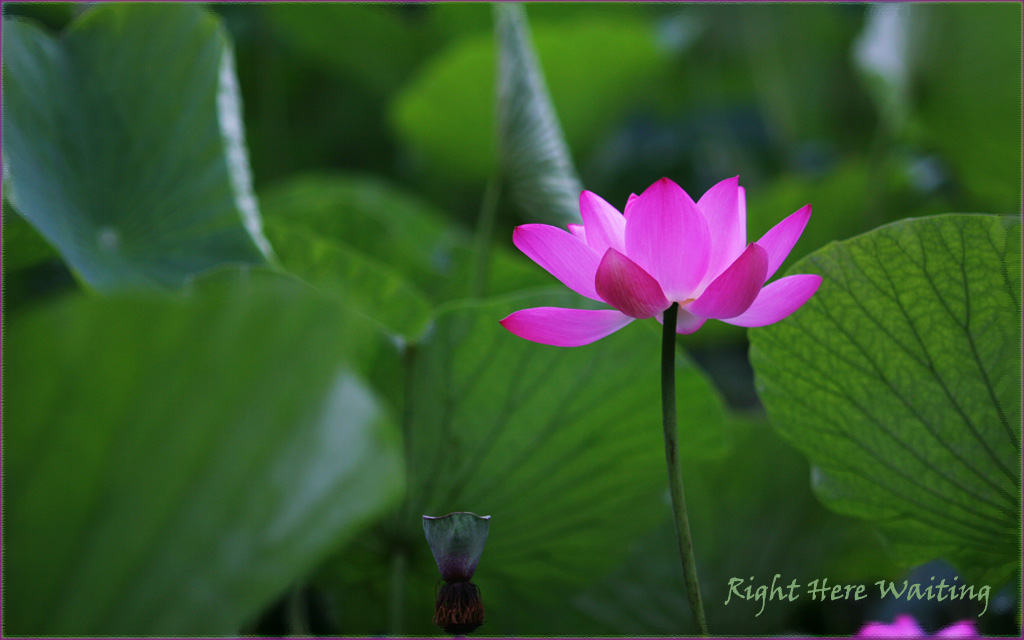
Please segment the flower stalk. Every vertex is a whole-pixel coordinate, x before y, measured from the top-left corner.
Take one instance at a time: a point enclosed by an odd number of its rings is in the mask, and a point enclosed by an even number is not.
[[[489,252],[494,223],[497,213],[500,196],[500,183],[497,176],[493,176],[487,183],[480,207],[477,224],[475,243],[475,253],[470,293],[470,298],[478,298],[482,296],[486,285],[489,259]]]
[[[664,313],[664,323],[662,347],[662,402],[665,448],[673,513],[688,599],[701,636],[708,636],[708,629],[702,603],[683,488],[678,443],[677,415],[675,393],[676,324],[679,305],[674,302]]]
[[[811,205],[804,206],[775,225],[756,242],[747,243],[746,195],[736,176],[718,182],[695,202],[677,183],[663,177],[639,195],[631,194],[622,212],[594,193],[584,190],[580,196],[581,224],[568,224],[566,229],[543,224],[523,224],[513,231],[513,244],[575,293],[611,306],[605,309],[545,307],[518,310],[500,321],[501,325],[520,338],[560,347],[581,347],[606,337],[638,319],[661,318],[664,324],[662,354],[662,398],[665,447],[673,512],[689,603],[701,635],[709,635],[702,604],[683,489],[679,455],[675,391],[675,334],[693,334],[710,318],[743,327],[762,327],[785,319],[803,305],[818,289],[823,278],[815,274],[793,274],[768,283],[788,256],[810,220]]]

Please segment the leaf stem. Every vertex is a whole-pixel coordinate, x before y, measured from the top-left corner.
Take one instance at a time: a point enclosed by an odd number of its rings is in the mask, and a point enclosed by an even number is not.
[[[287,616],[289,631],[289,635],[300,636],[307,636],[311,635],[309,622],[303,588],[303,584],[297,584],[293,586],[288,595],[287,602]]]
[[[677,416],[675,396],[676,324],[679,303],[674,303],[664,313],[664,320],[661,369],[662,379],[662,402],[665,449],[675,526],[689,603],[701,635],[708,636],[708,630],[701,598],[683,488],[678,442]]]
[[[391,636],[401,635],[402,631],[404,611],[404,599],[406,575],[406,556],[404,552],[398,551],[391,556],[390,579],[390,595],[388,629]]]
[[[471,283],[470,298],[479,298],[483,293],[485,286],[488,266],[489,252],[500,192],[500,183],[498,177],[494,176],[488,182],[482,200],[478,217],[476,232],[476,252]]]

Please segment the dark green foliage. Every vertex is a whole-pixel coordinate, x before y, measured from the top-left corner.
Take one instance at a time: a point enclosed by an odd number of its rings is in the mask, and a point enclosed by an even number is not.
[[[815,214],[782,271],[823,274],[826,283],[805,307],[778,325],[746,331],[715,321],[678,342],[698,354],[713,380],[681,353],[676,368],[683,475],[712,634],[851,634],[866,621],[913,609],[931,632],[955,610],[888,601],[810,603],[725,602],[729,579],[865,582],[902,579],[902,567],[944,557],[965,580],[993,586],[982,632],[1019,631],[1013,578],[1020,570],[1020,217],[934,215],[949,211],[1020,213],[1020,5],[978,3],[919,6],[674,4],[275,4],[188,5],[9,3],[3,5],[4,634],[35,635],[432,634],[439,575],[420,518],[464,509],[494,517],[474,580],[486,611],[483,635],[681,635],[692,631],[669,515],[659,407],[657,322],[642,321],[587,347],[560,349],[522,341],[497,324],[509,312],[534,305],[589,306],[511,245],[515,224],[575,222],[578,190],[587,187],[621,209],[629,195],[668,175],[694,196],[733,174],[746,186],[750,242],[807,202]],[[899,13],[883,45],[906,41],[896,66],[867,66],[856,52],[876,24]],[[747,401],[743,417],[723,405],[718,388]],[[760,399],[745,356],[749,334]]]

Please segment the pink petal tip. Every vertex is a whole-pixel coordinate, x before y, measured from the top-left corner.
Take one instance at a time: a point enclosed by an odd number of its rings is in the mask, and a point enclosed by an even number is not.
[[[539,343],[562,347],[583,346],[605,337],[629,324],[634,319],[615,310],[586,310],[551,307],[541,307],[516,311],[500,321],[501,325],[514,334],[524,339]]]

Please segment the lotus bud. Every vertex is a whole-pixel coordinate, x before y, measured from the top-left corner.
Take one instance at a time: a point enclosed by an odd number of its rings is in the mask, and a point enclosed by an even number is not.
[[[468,512],[455,512],[440,517],[422,516],[425,535],[445,584],[441,588],[436,596],[434,623],[450,634],[463,634],[471,632],[483,624],[484,610],[479,588],[470,581],[480,559],[488,534],[490,516],[481,516]]]

